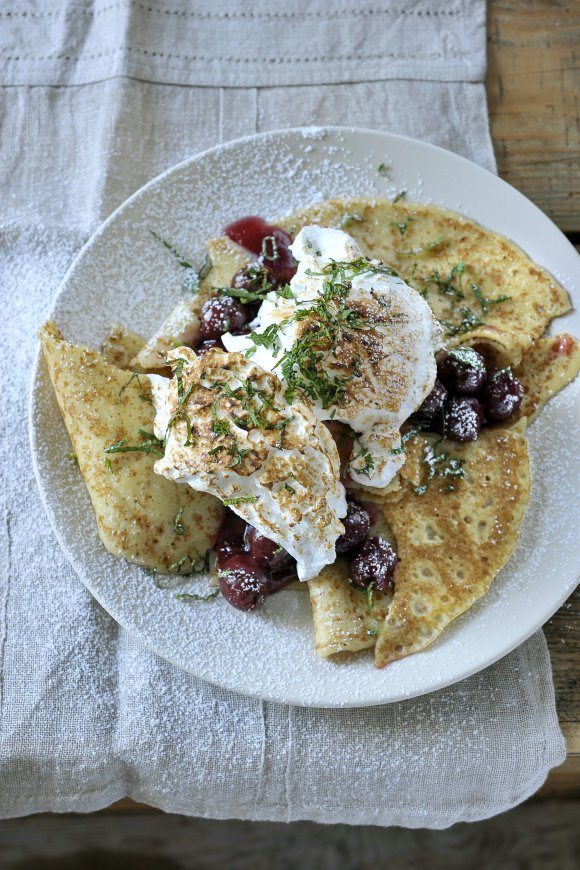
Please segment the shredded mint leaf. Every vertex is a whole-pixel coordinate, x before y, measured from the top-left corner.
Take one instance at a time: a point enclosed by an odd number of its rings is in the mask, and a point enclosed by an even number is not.
[[[443,492],[449,492],[455,490],[455,482],[459,479],[465,478],[466,472],[464,467],[465,460],[450,456],[444,451],[436,452],[440,440],[434,446],[426,445],[424,454],[423,461],[427,469],[427,478],[424,484],[413,487],[414,493],[420,496],[424,495],[432,482],[435,478],[439,478],[444,485],[441,488]]]
[[[119,391],[117,396],[116,403],[119,403],[122,396],[125,391],[134,380],[136,380],[140,387],[139,372],[133,372],[129,378]]]
[[[219,596],[221,590],[216,589],[206,595],[202,595],[194,593],[190,593],[184,592],[175,594],[175,599],[181,601],[192,601],[190,600],[205,602],[212,600]]]
[[[416,218],[410,217],[405,220],[406,221],[400,222],[390,222],[390,226],[398,229],[400,234],[404,235],[408,227],[409,222],[417,220]]]
[[[478,302],[483,313],[488,313],[490,306],[502,303],[511,299],[511,297],[507,295],[501,295],[495,298],[485,297],[476,283],[472,281],[471,287],[473,294]]]
[[[193,554],[186,554],[178,560],[170,565],[168,569],[169,573],[175,573],[185,576],[195,574],[206,573],[209,569],[209,549],[203,554],[197,550],[194,550]],[[182,570],[186,566],[186,570]]]
[[[153,433],[139,429],[138,434],[142,436],[142,441],[136,444],[131,444],[125,439],[121,439],[103,450],[106,455],[129,452],[139,452],[158,455],[164,455],[164,441],[157,438]]]
[[[201,280],[207,276],[213,267],[211,259],[207,253],[201,268],[197,269],[180,253],[176,247],[164,239],[158,234],[154,230],[150,230],[153,237],[163,245],[177,260],[179,264],[186,272],[183,282],[183,287],[191,292],[195,293],[199,291]]]
[[[242,496],[223,499],[223,504],[226,506],[237,506],[243,504],[252,504],[258,501],[258,496],[249,496]]]
[[[180,536],[185,534],[185,528],[182,522],[182,517],[184,510],[183,506],[177,513],[174,519],[173,524],[175,534],[180,535]]]
[[[399,252],[409,256],[415,256],[438,248],[447,243],[447,240],[445,236],[441,236],[433,241],[419,248],[406,251]]]
[[[265,236],[262,241],[261,256],[268,261],[273,261],[277,259],[279,255],[278,244],[275,235]]]
[[[453,337],[459,334],[463,334],[472,331],[485,323],[469,307],[463,306],[458,309],[461,319],[457,321],[442,320],[441,322],[445,329],[447,337]]]

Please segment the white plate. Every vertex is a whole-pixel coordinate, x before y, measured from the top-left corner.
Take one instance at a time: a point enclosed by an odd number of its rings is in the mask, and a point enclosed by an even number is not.
[[[102,606],[120,623],[161,656],[197,676],[230,689],[272,701],[320,707],[377,705],[426,693],[462,679],[494,662],[521,643],[553,614],[574,588],[579,548],[574,519],[579,460],[574,447],[573,411],[579,385],[571,385],[550,404],[530,432],[533,467],[533,493],[516,553],[494,583],[489,594],[454,624],[427,650],[377,671],[369,654],[360,654],[341,664],[315,657],[308,594],[286,591],[272,597],[260,613],[247,615],[234,610],[223,600],[193,604],[176,601],[171,591],[158,589],[149,574],[110,556],[99,542],[90,501],[81,478],[64,459],[69,444],[42,358],[34,364],[30,421],[32,450],[38,482],[51,524],[78,575]],[[285,131],[251,137],[211,149],[173,168],[138,191],[104,223],[75,260],[57,294],[51,313],[68,339],[97,346],[116,320],[148,336],[181,296],[179,266],[149,234],[152,228],[190,256],[202,258],[204,242],[235,218],[254,212],[271,219],[294,209],[334,196],[362,194],[390,196],[405,188],[411,201],[433,202],[461,212],[514,240],[536,261],[549,269],[578,300],[580,293],[580,259],[568,241],[543,213],[510,186],[470,162],[439,148],[407,138],[370,131],[334,128]],[[578,314],[562,319],[557,326],[580,334]],[[376,172],[380,162],[388,167],[387,178]]]

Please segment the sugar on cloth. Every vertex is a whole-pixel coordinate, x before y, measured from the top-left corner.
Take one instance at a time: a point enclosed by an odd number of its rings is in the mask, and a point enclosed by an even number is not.
[[[1,715],[0,720],[0,815],[5,817],[44,811],[91,811],[125,795],[171,811],[200,816],[440,827],[493,815],[528,797],[564,757],[563,739],[557,722],[549,657],[541,632],[497,664],[453,687],[412,701],[362,710],[320,711],[274,705],[232,694],[191,677],[146,651],[102,610],[74,575],[45,519],[32,472],[27,435],[27,392],[38,328],[70,260],[97,225],[135,189],[162,170],[210,145],[256,131],[309,124],[371,127],[411,135],[448,148],[494,170],[485,99],[485,5],[483,0],[325,3],[275,0],[260,8],[249,2],[201,2],[146,5],[128,1],[111,4],[21,3],[0,18],[0,83],[3,103],[0,170],[3,200],[0,234],[3,322],[1,445],[5,526],[0,594]]]

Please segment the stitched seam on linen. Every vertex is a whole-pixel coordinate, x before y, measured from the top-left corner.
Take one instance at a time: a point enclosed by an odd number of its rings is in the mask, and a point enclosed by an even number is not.
[[[306,19],[310,18],[324,20],[348,17],[361,17],[379,15],[385,15],[407,17],[451,17],[461,13],[459,9],[444,10],[416,9],[370,9],[355,10],[348,8],[329,11],[323,10],[305,11],[300,13],[272,11],[256,12],[201,12],[153,7],[142,3],[132,2],[129,5],[142,11],[160,15],[201,20],[245,20],[266,19],[277,20]],[[23,18],[36,19],[77,14],[95,18],[111,11],[127,7],[125,3],[117,3],[95,10],[89,7],[47,10],[42,12],[11,10],[0,12],[0,18]]]
[[[10,61],[36,61],[40,62],[56,60],[75,61],[83,61],[95,59],[123,52],[139,54],[154,58],[154,57],[192,61],[226,63],[248,64],[257,63],[262,64],[266,63],[278,65],[318,63],[326,62],[394,60],[432,60],[452,58],[465,59],[471,55],[466,53],[450,51],[446,53],[436,52],[420,55],[391,53],[377,54],[326,55],[318,57],[251,57],[247,58],[231,56],[227,57],[176,54],[137,48],[130,46],[119,46],[119,47],[85,55],[67,55],[63,54],[42,56],[18,55],[7,55],[0,59]]]

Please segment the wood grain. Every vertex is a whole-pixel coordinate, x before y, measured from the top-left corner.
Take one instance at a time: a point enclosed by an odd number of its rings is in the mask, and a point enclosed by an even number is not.
[[[491,0],[488,5],[488,64],[487,91],[492,133],[500,175],[526,195],[551,217],[562,230],[571,233],[580,233],[580,3],[554,0]]]
[[[305,821],[291,824],[193,819],[172,815],[142,815],[135,813],[114,816],[103,814],[28,817],[0,822],[0,863],[3,870],[177,870],[309,870],[381,870],[404,870],[427,867],[431,870],[463,870],[467,867],[513,870],[577,870],[580,841],[578,825],[580,801],[554,801],[529,803],[491,819],[471,824],[461,823],[442,831],[339,825],[319,825]]]

